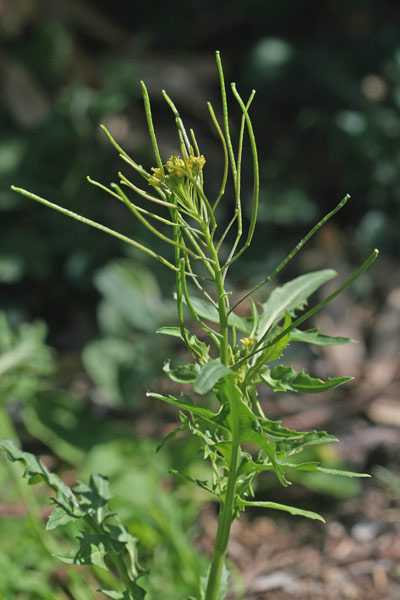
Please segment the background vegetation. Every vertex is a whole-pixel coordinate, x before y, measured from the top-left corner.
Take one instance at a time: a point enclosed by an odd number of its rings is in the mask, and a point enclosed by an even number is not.
[[[128,151],[149,167],[152,163],[138,82],[144,79],[150,91],[162,154],[168,158],[177,148],[174,124],[159,92],[164,87],[195,131],[206,160],[206,177],[209,187],[220,180],[222,161],[205,102],[210,99],[216,107],[219,88],[213,51],[221,50],[227,76],[244,93],[258,89],[251,109],[261,162],[261,211],[255,243],[231,282],[233,290],[245,290],[279,262],[317,219],[349,192],[352,199],[294,266],[297,271],[334,266],[346,272],[376,246],[382,251],[379,261],[331,316],[331,325],[338,328],[342,318],[350,327],[358,320],[355,302],[364,310],[357,333],[363,335],[362,352],[351,365],[367,383],[366,369],[391,360],[399,350],[398,300],[388,306],[386,299],[399,288],[400,172],[400,51],[398,3],[388,0],[305,2],[245,0],[146,3],[68,0],[3,0],[0,4],[0,224],[0,275],[2,320],[0,324],[0,436],[19,438],[26,448],[48,456],[48,463],[69,478],[85,478],[93,469],[109,476],[124,521],[142,540],[144,552],[157,566],[150,597],[177,598],[193,590],[204,563],[188,543],[201,534],[191,500],[207,503],[198,491],[165,476],[175,466],[201,478],[202,464],[195,447],[183,439],[155,457],[157,443],[177,417],[142,397],[162,374],[163,359],[181,351],[153,334],[160,325],[175,324],[169,277],[157,265],[114,241],[13,194],[8,187],[13,183],[145,241],[146,232],[126,217],[124,208],[85,183],[86,174],[107,183],[121,166],[98,127],[103,122]],[[37,535],[38,520],[46,515],[46,499],[10,485],[16,473],[0,462],[1,508],[0,535],[6,542],[0,552],[0,596],[7,599],[87,598],[101,572],[88,582],[48,558],[48,544],[63,547],[76,532],[52,542]],[[389,450],[378,444],[358,462],[361,469],[380,464],[392,468]],[[318,375],[337,367],[336,356],[299,357],[299,361],[312,360]],[[349,496],[359,493],[358,487],[342,491]],[[271,405],[278,415],[288,407]],[[177,487],[174,500],[166,488]],[[22,491],[25,505],[16,499]],[[24,520],[28,506],[33,514]]]

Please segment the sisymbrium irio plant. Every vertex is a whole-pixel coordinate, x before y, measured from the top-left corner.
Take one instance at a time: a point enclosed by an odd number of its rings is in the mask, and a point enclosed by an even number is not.
[[[256,144],[249,112],[255,92],[244,102],[233,83],[230,89],[243,114],[235,149],[230,132],[226,88],[219,52],[216,57],[220,80],[223,118],[219,123],[212,106],[208,103],[211,119],[220,139],[224,156],[223,182],[213,198],[205,194],[203,181],[206,159],[201,153],[192,130],[187,132],[175,105],[164,90],[163,95],[174,116],[179,138],[180,154],[163,160],[159,151],[146,85],[141,82],[147,123],[156,163],[149,172],[126,153],[102,125],[103,130],[126,164],[144,179],[144,188],[138,187],[123,173],[119,173],[119,182],[106,186],[88,178],[90,182],[123,203],[150,232],[174,249],[173,261],[132,239],[22,189],[13,187],[19,193],[122,240],[148,254],[175,274],[178,326],[161,328],[157,333],[180,338],[192,357],[190,363],[173,368],[166,362],[165,373],[174,381],[192,385],[194,395],[183,393],[179,398],[148,392],[150,398],[164,401],[179,408],[180,424],[161,444],[171,441],[178,432],[187,431],[198,438],[211,465],[210,480],[194,482],[216,498],[220,507],[215,545],[210,567],[198,594],[204,600],[218,600],[224,597],[226,589],[224,564],[232,523],[247,506],[268,508],[323,521],[322,517],[314,512],[274,502],[253,500],[253,484],[258,474],[270,470],[285,489],[289,484],[292,471],[314,471],[351,477],[364,475],[323,468],[316,462],[293,461],[292,456],[301,453],[306,446],[333,442],[337,439],[323,431],[298,432],[268,418],[258,400],[258,385],[264,383],[275,391],[318,393],[332,389],[349,381],[350,377],[329,378],[323,381],[283,365],[273,366],[290,342],[324,345],[349,343],[353,340],[325,335],[314,329],[303,330],[298,328],[357,279],[377,257],[376,249],[355,274],[326,298],[299,316],[313,292],[337,274],[331,268],[305,274],[273,290],[265,302],[258,306],[251,297],[254,292],[272,280],[327,220],[346,204],[348,195],[309,232],[271,274],[233,304],[225,284],[228,271],[251,244],[257,220],[259,189],[259,170]],[[136,581],[141,572],[136,559],[135,541],[108,508],[109,493],[106,479],[94,475],[88,485],[80,484],[72,491],[44,467],[36,457],[20,451],[6,441],[0,445],[11,459],[26,462],[26,476],[32,479],[42,478],[57,491],[56,506],[46,527],[51,528],[81,518],[87,525],[79,540],[79,550],[60,557],[68,562],[98,565],[118,571],[123,582],[120,590],[103,590],[108,597],[135,600],[146,595]],[[241,171],[244,136],[249,138],[253,165],[253,190],[249,223],[242,218]],[[216,219],[217,209],[223,199],[229,173],[232,179],[234,194],[234,211],[226,228],[221,232]],[[203,332],[200,340],[184,323],[187,314]],[[235,311],[244,302],[248,302],[250,317],[241,317]],[[133,192],[141,203],[128,197]],[[226,252],[228,238],[231,242],[230,250]],[[248,444],[257,449],[250,454]]]

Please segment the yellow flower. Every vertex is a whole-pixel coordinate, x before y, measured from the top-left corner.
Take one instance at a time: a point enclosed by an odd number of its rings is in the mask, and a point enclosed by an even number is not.
[[[198,156],[190,156],[187,161],[189,168],[194,176],[199,175],[206,161],[205,157],[202,155]]]
[[[161,183],[165,178],[165,174],[163,168],[159,167],[159,168],[152,167],[151,170],[153,171],[153,175],[149,178],[149,184],[154,186],[156,187],[160,185]]]
[[[168,160],[165,166],[166,166],[167,170],[170,174],[179,178],[183,178],[184,174],[180,169],[184,169],[185,168],[185,164],[183,160],[175,155],[172,155]]]
[[[242,343],[244,349],[248,349],[252,346],[254,342],[254,338],[252,337],[246,337],[241,339],[241,343]]]

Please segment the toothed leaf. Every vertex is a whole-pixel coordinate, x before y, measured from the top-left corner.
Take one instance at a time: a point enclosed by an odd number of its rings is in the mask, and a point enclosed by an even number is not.
[[[275,391],[291,391],[305,393],[318,393],[328,391],[352,380],[352,377],[347,377],[329,378],[325,381],[318,378],[311,377],[302,371],[298,372],[289,366],[279,365],[271,372],[267,369],[263,371],[261,379]]]
[[[104,536],[85,532],[81,532],[81,535],[76,538],[80,544],[78,550],[74,550],[67,553],[57,553],[53,555],[64,563],[80,565],[94,565],[107,570],[107,566],[105,560],[107,553],[107,544],[108,540]]]
[[[248,442],[257,444],[266,453],[281,484],[284,486],[288,485],[286,478],[276,459],[276,445],[268,440],[268,437],[264,434],[261,426],[256,416],[247,405],[242,400],[240,391],[235,384],[235,377],[231,374],[224,377],[221,387],[227,398],[229,398],[231,405],[234,401],[239,425],[239,439],[240,443]],[[230,412],[227,418],[231,432],[232,430],[232,413]]]
[[[338,442],[338,439],[324,431],[314,431],[304,433],[300,438],[289,440],[282,440],[276,443],[277,454],[280,458],[301,452],[306,446],[317,445]]]

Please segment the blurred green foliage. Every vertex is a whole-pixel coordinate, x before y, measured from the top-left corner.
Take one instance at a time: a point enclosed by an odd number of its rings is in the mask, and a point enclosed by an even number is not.
[[[160,374],[165,357],[166,343],[164,338],[155,343],[154,333],[163,324],[175,321],[175,308],[172,301],[162,300],[160,288],[154,276],[150,271],[127,259],[122,259],[106,265],[95,274],[94,281],[96,287],[102,296],[97,313],[101,336],[91,341],[85,346],[82,356],[84,365],[88,373],[105,396],[107,403],[116,406],[126,406],[132,408],[135,404],[135,396],[139,391],[144,392],[152,380]]]
[[[134,435],[133,421],[126,418],[126,412],[105,420],[101,410],[84,402],[83,398],[71,392],[59,391],[59,375],[49,349],[44,342],[45,329],[41,323],[25,324],[15,330],[10,327],[3,316],[0,322],[0,347],[1,393],[3,404],[0,408],[0,437],[7,437],[19,442],[19,436],[28,444],[51,449],[55,462],[53,468],[72,469],[74,479],[87,479],[89,474],[100,472],[109,478],[112,491],[117,497],[113,504],[131,533],[139,537],[147,566],[152,566],[152,579],[144,579],[151,600],[161,597],[172,600],[195,592],[206,565],[204,558],[190,545],[196,533],[193,525],[200,507],[206,500],[205,494],[167,478],[168,469],[182,468],[197,475],[204,469],[196,444],[191,440],[181,439],[170,452],[156,453],[157,442]],[[95,598],[96,583],[104,583],[104,573],[95,568],[90,579],[57,563],[50,554],[68,548],[79,531],[68,526],[55,538],[44,531],[41,513],[48,503],[46,489],[34,496],[21,479],[20,466],[0,460],[1,495],[0,534],[4,542],[0,552],[0,565],[8,574],[0,582],[1,598],[30,600],[55,598],[62,600],[72,597],[76,600]],[[101,274],[107,276],[129,274],[129,264],[113,264]],[[138,291],[133,283],[127,290],[128,294],[141,293],[142,278],[137,277]],[[106,384],[103,389],[105,402],[114,405]],[[124,394],[118,384],[115,388],[119,398]],[[172,485],[176,486],[176,495],[169,492]]]

